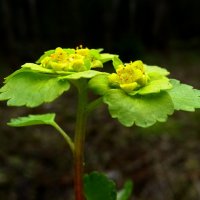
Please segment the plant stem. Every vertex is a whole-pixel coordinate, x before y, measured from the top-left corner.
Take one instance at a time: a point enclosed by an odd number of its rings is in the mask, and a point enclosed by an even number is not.
[[[87,112],[88,114],[96,108],[101,104],[102,104],[103,100],[102,101],[102,97],[99,97],[99,98],[91,102],[87,107]]]
[[[52,126],[62,135],[69,146],[72,152],[73,154],[74,152],[74,144],[70,137],[69,136],[57,123],[53,123]]]
[[[74,143],[75,147],[74,152],[74,172],[75,196],[75,200],[84,200],[83,184],[83,180],[84,166],[83,168],[84,162],[84,150],[85,136],[86,128],[87,114],[86,110],[87,104],[87,83],[85,79],[81,79],[77,81],[79,81],[76,85],[78,89],[78,104],[76,120],[75,134]]]

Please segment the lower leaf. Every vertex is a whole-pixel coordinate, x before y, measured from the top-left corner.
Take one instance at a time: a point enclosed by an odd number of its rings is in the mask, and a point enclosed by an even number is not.
[[[86,200],[116,200],[116,195],[117,195],[115,183],[111,180],[108,179],[104,174],[96,172],[94,172],[88,175],[87,173],[84,177],[84,189]]]
[[[133,186],[133,185],[132,181],[128,180],[130,181],[126,181],[126,183],[124,185],[123,189],[120,190],[117,194],[117,200],[129,200],[130,197],[132,192]]]
[[[55,120],[55,113],[46,113],[48,114],[34,115],[29,115],[24,117],[20,117],[11,119],[11,121],[7,123],[10,126],[19,127],[35,125],[40,125],[44,124],[51,125],[55,123],[54,118]]]

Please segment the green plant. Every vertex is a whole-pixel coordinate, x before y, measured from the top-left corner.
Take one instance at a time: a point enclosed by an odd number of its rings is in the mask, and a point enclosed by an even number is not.
[[[131,194],[132,184],[129,180],[125,185],[123,189],[117,193],[115,184],[101,173],[94,172],[83,177],[84,171],[83,167],[84,157],[83,159],[87,118],[91,112],[103,103],[107,105],[112,118],[117,118],[120,123],[127,127],[135,125],[142,127],[147,127],[152,125],[158,121],[163,122],[167,121],[168,116],[173,114],[174,110],[194,111],[196,108],[200,108],[200,90],[194,89],[191,86],[181,83],[177,80],[168,78],[169,73],[166,69],[155,66],[150,66],[146,65],[141,61],[137,61],[124,64],[117,55],[102,53],[102,49],[91,49],[79,47],[75,49],[66,49],[58,48],[45,52],[36,63],[26,63],[19,69],[6,78],[4,86],[0,90],[0,100],[7,100],[7,106],[20,106],[35,107],[45,103],[53,101],[65,92],[69,90],[71,85],[75,86],[78,92],[78,101],[76,117],[76,124],[74,134],[74,139],[70,138],[68,134],[55,122],[55,114],[51,113],[38,115],[31,115],[10,120],[8,125],[17,127],[46,124],[55,128],[63,137],[69,146],[73,154],[74,162],[74,176],[75,194],[76,200],[128,200]],[[103,68],[104,62],[112,61],[114,69],[113,73],[95,70],[97,68]],[[97,99],[90,99],[88,95],[89,91],[95,93]]]

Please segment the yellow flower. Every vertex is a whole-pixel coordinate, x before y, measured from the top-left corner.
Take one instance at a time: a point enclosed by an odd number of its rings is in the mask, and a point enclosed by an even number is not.
[[[74,49],[67,50],[59,47],[55,49],[54,53],[51,54],[47,56],[41,60],[41,66],[45,68],[52,69],[56,71],[68,71],[77,72],[89,70],[91,68],[100,67],[102,66],[102,62],[94,58],[91,54],[89,49],[87,48],[82,48],[82,46],[81,46]]]
[[[67,52],[66,52],[61,48],[59,47],[55,49],[55,53],[54,53],[49,56],[53,59],[51,60],[59,63],[61,63],[66,62],[68,58],[68,56]]]
[[[69,70],[69,63],[68,59],[69,55],[61,48],[60,47],[56,48],[54,53],[49,56],[45,57],[41,62],[42,67],[48,68],[52,69],[56,71],[67,70]]]
[[[137,61],[128,63],[128,64],[123,65],[119,65],[116,71],[116,73],[111,73],[113,74],[109,75],[109,81],[112,87],[119,87],[122,89],[127,92],[130,92],[134,90],[147,84],[148,78],[149,77],[145,74],[143,62],[139,60]]]
[[[76,53],[79,55],[85,56],[89,56],[89,49],[87,48],[83,48],[81,44],[79,48],[78,46],[76,49]]]

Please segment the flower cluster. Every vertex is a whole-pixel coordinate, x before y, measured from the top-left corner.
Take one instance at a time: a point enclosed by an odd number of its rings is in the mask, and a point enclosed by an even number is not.
[[[127,92],[130,92],[141,87],[145,86],[147,83],[149,78],[144,69],[144,65],[142,61],[138,60],[138,61],[127,63],[129,64],[122,65],[124,64],[119,65],[116,71],[116,73],[112,73],[108,78],[109,78],[109,82],[111,86],[115,87],[120,88]]]
[[[90,90],[101,97],[97,100],[91,101],[88,105],[84,105],[88,113],[98,106],[100,103],[104,103],[108,106],[109,112],[113,118],[117,118],[119,122],[128,127],[134,124],[143,127],[147,127],[152,125],[158,121],[163,122],[167,120],[168,115],[170,115],[176,110],[194,111],[196,108],[200,108],[200,90],[194,89],[192,86],[180,83],[178,80],[168,78],[169,72],[165,69],[158,66],[150,66],[145,64],[139,60],[124,64],[120,59],[118,55],[100,52],[104,49],[91,49],[81,47],[75,48],[57,48],[53,50],[46,51],[35,63],[25,63],[21,68],[10,75],[5,79],[5,84],[0,90],[0,100],[7,100],[8,106],[20,106],[35,107],[45,103],[52,102],[62,94],[70,89],[71,84],[74,84],[82,94]],[[111,61],[116,73],[109,73],[107,71],[92,69],[96,67],[102,67],[107,61]]]
[[[79,72],[89,70],[92,68],[98,67],[102,67],[103,65],[101,61],[97,59],[99,55],[97,51],[91,50],[87,48],[82,48],[82,46],[79,47],[81,48],[71,49],[63,49],[59,47],[55,49],[55,51],[51,53],[51,54],[44,57],[41,61],[41,66],[48,69],[52,69],[55,71],[64,71]]]

